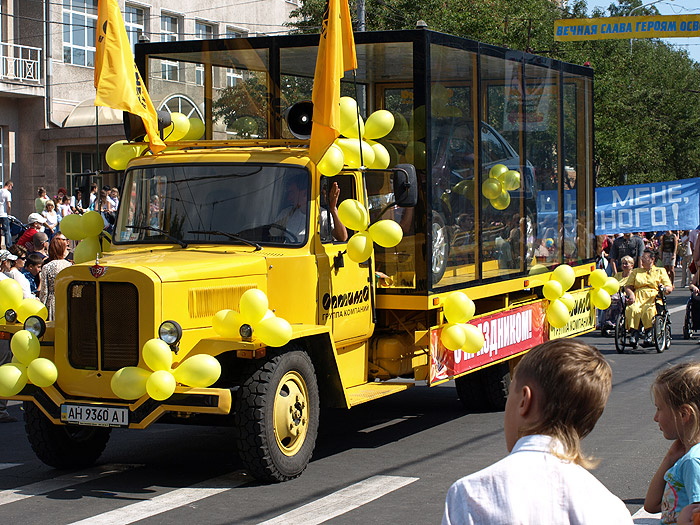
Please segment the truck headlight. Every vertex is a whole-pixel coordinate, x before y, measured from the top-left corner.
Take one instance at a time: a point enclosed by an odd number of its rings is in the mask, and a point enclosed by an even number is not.
[[[159,328],[158,331],[159,338],[171,346],[178,343],[182,336],[182,328],[177,322],[168,320],[162,323]]]
[[[17,314],[15,310],[13,309],[8,309],[5,313],[4,317],[7,323],[15,323],[17,320]]]
[[[28,331],[34,335],[38,338],[41,338],[44,334],[46,329],[46,325],[43,319],[37,316],[29,316],[24,323],[24,329]]]
[[[239,329],[239,333],[244,340],[248,340],[252,337],[253,331],[252,327],[248,324],[243,323]]]

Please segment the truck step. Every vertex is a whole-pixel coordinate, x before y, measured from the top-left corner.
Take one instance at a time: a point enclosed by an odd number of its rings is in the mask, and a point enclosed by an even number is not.
[[[414,382],[407,382],[403,383],[395,382],[389,383],[369,383],[349,388],[346,391],[347,398],[350,406],[354,406],[386,396],[397,392],[406,390],[414,386]]]

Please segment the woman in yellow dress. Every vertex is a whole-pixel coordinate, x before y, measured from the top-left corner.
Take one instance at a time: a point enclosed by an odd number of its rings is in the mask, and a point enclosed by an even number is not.
[[[626,312],[626,329],[631,331],[634,342],[640,337],[638,330],[641,322],[646,338],[650,337],[653,318],[656,313],[656,308],[655,304],[659,285],[663,285],[665,295],[671,293],[673,286],[665,269],[655,266],[655,252],[647,248],[643,253],[641,259],[642,267],[632,270],[627,280],[625,291],[629,305]]]

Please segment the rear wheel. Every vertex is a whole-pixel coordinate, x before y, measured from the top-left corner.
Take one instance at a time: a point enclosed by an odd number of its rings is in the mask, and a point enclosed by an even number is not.
[[[500,363],[461,377],[455,380],[457,392],[461,402],[467,410],[474,411],[487,410],[500,411],[504,410],[509,390],[511,380],[510,369],[508,363]]]
[[[683,339],[686,340],[690,339],[690,317],[691,313],[690,310],[690,306],[686,307],[686,313],[684,321],[683,330]]]
[[[618,353],[623,354],[626,344],[626,339],[627,335],[625,327],[625,320],[623,315],[619,315],[615,327],[614,335],[615,341],[615,346]]]
[[[77,469],[91,466],[100,456],[105,448],[110,436],[110,428],[80,426],[76,425],[54,425],[33,402],[24,402],[25,429],[32,448],[39,459],[49,466],[60,469]]]
[[[670,326],[668,326],[667,320],[662,316],[658,315],[654,317],[653,326],[653,342],[657,352],[662,353],[666,349],[667,341],[670,342]]]
[[[309,356],[301,350],[292,349],[285,352],[270,353],[267,360],[262,363],[241,386],[237,400],[235,417],[237,445],[241,459],[252,475],[259,480],[276,482],[289,480],[299,476],[307,466],[313,452],[318,431],[319,415],[319,397],[314,368]]]

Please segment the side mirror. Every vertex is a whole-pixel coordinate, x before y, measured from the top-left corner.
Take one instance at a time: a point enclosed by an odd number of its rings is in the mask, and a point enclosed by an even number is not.
[[[400,207],[413,207],[417,205],[418,192],[417,177],[415,167],[411,164],[398,164],[393,171],[393,185],[395,204]]]

